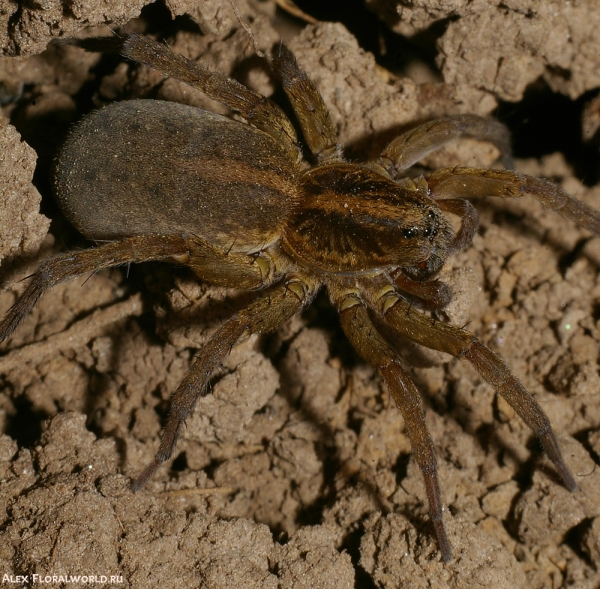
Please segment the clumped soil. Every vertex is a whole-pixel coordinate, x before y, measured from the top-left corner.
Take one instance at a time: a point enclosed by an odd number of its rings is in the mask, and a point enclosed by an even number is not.
[[[55,287],[0,349],[0,571],[1,575],[42,575],[99,575],[67,586],[258,588],[540,588],[600,587],[600,379],[598,371],[600,241],[528,199],[477,203],[482,223],[471,247],[451,259],[442,274],[456,293],[446,315],[455,325],[466,326],[503,358],[548,413],[581,490],[569,494],[523,423],[468,364],[400,344],[405,363],[422,394],[438,455],[446,522],[455,554],[452,563],[442,563],[428,518],[423,486],[400,415],[380,379],[351,349],[325,296],[270,337],[247,339],[232,350],[187,425],[174,458],[140,493],[132,494],[129,483],[153,457],[171,396],[200,347],[223,320],[252,297],[199,283],[184,269],[158,265],[103,272]],[[12,304],[39,260],[64,249],[90,246],[70,229],[53,203],[48,179],[52,158],[70,125],[85,113],[111,101],[139,97],[174,100],[225,113],[226,109],[189,87],[149,69],[68,46],[46,46],[52,37],[109,33],[101,24],[120,25],[167,40],[173,49],[279,99],[280,90],[224,0],[206,2],[169,0],[140,11],[144,2],[56,2],[0,3],[0,97],[1,103],[0,314]],[[399,27],[395,2],[366,2],[390,24],[436,52],[443,79],[428,63],[413,63],[413,78],[383,70],[341,23],[304,24],[286,18],[269,0],[237,2],[261,49],[268,52],[282,35],[320,89],[350,159],[374,157],[390,138],[413,123],[446,114],[491,114],[500,99],[520,101],[517,85],[508,94],[505,77],[517,76],[523,88],[540,75],[571,99],[599,86],[584,59],[552,63],[554,31],[578,27],[570,12],[526,12],[527,0],[474,10],[478,3],[452,3],[436,13],[423,1]],[[482,33],[482,21],[510,19],[515,39],[542,30],[529,45],[507,42],[496,83],[459,73],[461,47],[453,45],[458,30],[477,50],[463,48],[462,60],[493,64],[497,49]],[[559,152],[515,161],[518,171],[553,179],[578,198],[600,209],[600,189],[573,174],[579,163]],[[499,155],[491,145],[463,139],[420,162],[423,169],[461,165],[491,166]],[[579,103],[596,165],[597,98],[589,92]],[[590,23],[600,20],[600,7],[591,1],[585,8]],[[586,56],[600,55],[600,42],[590,33]],[[441,22],[450,23],[444,36],[423,34]],[[552,77],[560,66],[563,86]]]

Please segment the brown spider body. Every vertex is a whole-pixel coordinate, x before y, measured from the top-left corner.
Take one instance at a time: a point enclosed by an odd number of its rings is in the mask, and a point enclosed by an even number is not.
[[[290,215],[295,198],[295,180],[299,174],[296,164],[277,151],[277,145],[271,136],[255,128],[219,115],[181,104],[152,100],[132,100],[112,104],[86,117],[70,134],[57,161],[55,177],[55,192],[61,208],[71,223],[87,238],[104,240],[151,234],[189,233],[205,239],[214,245],[245,253],[256,252],[276,241]]]
[[[381,173],[353,164],[340,163],[315,167],[300,178],[301,195],[299,205],[290,222],[284,240],[296,257],[306,265],[325,273],[350,275],[395,267],[422,267],[423,279],[439,270],[446,256],[453,234],[449,223],[434,200],[416,188],[412,190],[402,187]]]
[[[284,253],[301,264],[325,273],[350,275],[391,267],[422,267],[423,278],[441,268],[453,233],[437,203],[420,190],[403,188],[380,173],[354,164],[326,164],[309,170],[279,153],[272,137],[258,129],[213,113],[180,104],[153,100],[132,100],[109,105],[85,118],[71,133],[60,154],[55,171],[55,190],[59,204],[72,225],[89,239],[102,240],[157,234],[188,233],[232,252],[247,254],[267,252],[272,256]]]
[[[242,114],[248,125],[190,107],[151,100],[114,104],[89,116],[75,128],[56,161],[56,193],[65,214],[86,237],[110,241],[100,247],[60,255],[43,262],[26,289],[0,323],[0,342],[8,337],[46,289],[66,279],[116,265],[162,259],[189,266],[200,278],[219,285],[265,291],[252,304],[236,313],[209,339],[173,396],[170,413],[156,457],[133,485],[137,491],[172,454],[182,427],[199,397],[207,394],[210,375],[243,335],[273,331],[308,305],[323,286],[340,314],[342,327],[358,353],[382,375],[404,419],[415,457],[423,475],[431,516],[444,561],[452,557],[445,529],[434,447],[426,425],[419,392],[401,366],[395,351],[376,327],[378,323],[419,344],[468,360],[534,431],[570,491],[578,487],[563,459],[547,416],[503,361],[467,331],[433,319],[422,310],[439,311],[452,299],[451,289],[435,277],[448,255],[470,244],[478,225],[477,213],[465,197],[521,197],[528,194],[565,217],[600,235],[600,213],[569,196],[554,184],[505,170],[466,168],[442,169],[416,181],[402,177],[402,172],[427,154],[454,138],[468,136],[491,141],[499,147],[506,163],[510,162],[507,130],[497,122],[467,115],[437,119],[393,139],[378,161],[356,164],[344,162],[329,114],[319,93],[283,45],[273,59],[273,69],[281,80],[317,165],[313,167],[303,160],[292,124],[274,103],[221,74],[211,72],[141,35],[69,41],[92,51],[111,50],[184,81]],[[455,233],[445,212],[460,216],[461,227]]]

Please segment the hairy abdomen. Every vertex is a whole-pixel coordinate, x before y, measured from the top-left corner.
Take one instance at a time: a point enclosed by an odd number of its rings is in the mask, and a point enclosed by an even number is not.
[[[68,220],[84,235],[93,239],[109,239],[146,234],[194,234],[216,245],[243,251],[257,249],[276,241],[294,203],[295,168],[270,136],[252,127],[200,109],[175,103],[152,100],[135,100],[113,104],[93,113],[76,126],[68,138],[56,162],[55,183],[57,199]]]

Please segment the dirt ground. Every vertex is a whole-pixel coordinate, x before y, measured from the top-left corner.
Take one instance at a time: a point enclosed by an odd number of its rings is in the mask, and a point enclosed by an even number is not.
[[[471,331],[502,356],[549,415],[580,490],[572,494],[564,488],[530,431],[468,364],[404,345],[399,350],[422,395],[438,456],[446,522],[455,558],[443,564],[430,525],[421,474],[411,456],[403,421],[378,376],[351,349],[325,296],[273,335],[247,340],[233,349],[188,423],[173,459],[136,495],[129,482],[152,460],[171,396],[202,344],[249,296],[196,282],[185,269],[155,264],[103,272],[53,288],[0,350],[0,574],[3,586],[174,588],[540,588],[600,588],[600,381],[597,350],[600,339],[600,240],[528,200],[475,202],[482,218],[473,246],[450,259],[442,274],[456,294],[446,313],[448,320]],[[236,1],[263,52],[283,37],[323,95],[349,159],[372,159],[397,132],[435,116],[465,113],[500,116],[523,141],[515,164],[518,171],[552,179],[578,198],[600,210],[597,89],[600,84],[600,8],[595,1],[538,3],[530,0],[493,3],[371,0],[349,3],[337,22],[305,23],[286,14],[270,0]],[[143,8],[145,1],[38,0],[22,3],[0,0],[0,127],[0,315],[12,304],[39,260],[64,249],[90,246],[65,221],[52,199],[49,177],[52,159],[71,124],[91,110],[115,100],[144,97],[174,100],[227,114],[226,108],[184,85],[149,69],[68,46],[46,46],[53,37],[109,33],[104,24],[150,34],[180,52],[280,100],[280,90],[225,0],[169,0]],[[463,139],[420,162],[420,170],[459,165],[491,166],[499,155],[492,145]],[[544,132],[561,131],[574,108],[578,114],[558,149]],[[365,32],[374,34],[377,59],[362,47]],[[408,37],[401,58],[395,47],[399,33]],[[527,126],[540,112],[546,120]],[[312,3],[297,3],[310,14]]]

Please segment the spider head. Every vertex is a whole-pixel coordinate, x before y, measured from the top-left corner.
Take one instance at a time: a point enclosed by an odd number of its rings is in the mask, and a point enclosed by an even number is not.
[[[304,175],[300,197],[284,237],[294,256],[314,268],[325,272],[348,273],[367,272],[390,266],[403,268],[404,273],[415,279],[425,279],[439,270],[447,256],[454,234],[448,220],[435,202],[422,190],[405,188],[371,170],[353,164],[336,164],[312,169]]]
[[[415,280],[425,280],[439,271],[443,265],[449,252],[452,241],[454,237],[454,233],[447,219],[443,213],[432,200],[428,199],[424,213],[419,216],[416,225],[402,229],[403,238],[406,240],[404,249],[408,249],[407,241],[415,240],[426,251],[426,255],[422,260],[412,264],[402,265],[404,261],[399,257],[399,263],[402,267],[404,274]],[[414,204],[417,210],[412,212],[420,211],[420,207]]]

